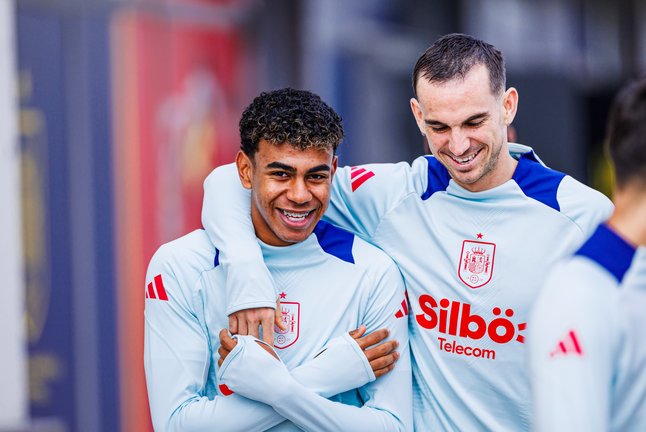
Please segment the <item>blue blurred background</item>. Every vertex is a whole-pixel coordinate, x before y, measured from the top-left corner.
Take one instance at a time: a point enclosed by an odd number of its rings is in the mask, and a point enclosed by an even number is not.
[[[148,261],[158,246],[199,226],[203,179],[214,166],[231,161],[238,147],[237,123],[243,108],[261,91],[288,86],[316,91],[343,116],[347,134],[340,151],[341,164],[411,160],[426,149],[410,113],[410,74],[418,56],[441,34],[464,31],[493,43],[506,54],[508,83],[520,92],[519,112],[513,126],[516,141],[532,146],[547,164],[609,193],[612,178],[603,150],[606,116],[613,94],[622,83],[646,72],[646,2],[638,0],[399,0],[19,0],[0,0],[0,223],[0,272],[5,278],[0,309],[0,431],[151,431],[142,365],[144,274]]]

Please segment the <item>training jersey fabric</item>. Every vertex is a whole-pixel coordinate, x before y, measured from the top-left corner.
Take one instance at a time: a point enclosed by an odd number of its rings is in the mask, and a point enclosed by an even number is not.
[[[510,145],[510,151],[518,162],[513,178],[500,186],[481,192],[469,192],[453,181],[445,167],[432,156],[418,157],[413,163],[377,164],[339,168],[334,177],[330,206],[323,218],[351,231],[382,249],[395,261],[404,277],[411,310],[409,319],[413,370],[415,430],[528,430],[530,426],[530,388],[525,355],[526,325],[530,309],[548,270],[560,258],[572,253],[612,211],[612,205],[606,197],[569,176],[545,167],[527,146]],[[215,241],[222,243],[230,278],[226,284],[230,296],[228,311],[243,309],[242,304],[269,305],[276,286],[264,278],[259,252],[250,249],[252,234],[241,220],[249,211],[249,195],[240,185],[233,166],[217,168],[205,182],[204,226]],[[245,285],[249,268],[254,268],[253,285]]]
[[[226,272],[220,264],[220,251],[213,246],[204,230],[198,230],[161,247],[153,257],[147,273],[145,312],[145,369],[154,430],[242,430],[265,430],[274,426],[283,430],[348,430],[359,424],[361,430],[410,430],[412,426],[411,397],[411,373],[406,316],[399,316],[401,308],[407,308],[402,278],[396,266],[384,253],[348,232],[321,221],[312,235],[302,242],[288,247],[273,247],[260,242],[263,257],[272,275],[281,285],[281,316],[288,329],[275,334],[275,350],[302,388],[289,383],[275,383],[276,387],[289,384],[295,393],[288,395],[279,413],[270,406],[234,394],[226,396],[227,388],[220,388],[217,381],[217,366],[220,329],[228,327],[225,286]],[[399,341],[400,359],[395,370],[376,380],[365,355],[346,333],[364,323],[369,332],[385,327],[389,328],[391,337]],[[333,403],[322,397],[313,404],[312,391],[342,403]],[[343,356],[339,356],[338,343],[347,345]],[[340,394],[359,385],[360,389]],[[284,418],[293,420],[280,425]]]
[[[550,272],[532,313],[529,347],[534,406],[535,429],[539,431],[646,431],[646,247],[636,248],[624,240],[606,224],[602,224],[574,255],[562,261]]]

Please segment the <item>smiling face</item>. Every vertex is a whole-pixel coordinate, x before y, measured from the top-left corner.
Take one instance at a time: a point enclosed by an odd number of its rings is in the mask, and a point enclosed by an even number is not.
[[[251,212],[252,220],[257,237],[267,244],[275,246],[285,246],[305,240],[312,232],[328,206],[332,178],[337,166],[337,159],[332,149],[310,148],[302,150],[288,143],[272,144],[263,139],[258,143],[258,149],[251,160],[243,151],[238,153],[236,161],[240,178],[244,187],[251,190],[252,199]]]
[[[501,94],[495,94],[491,91],[488,71],[485,66],[477,64],[462,78],[457,78],[442,82],[431,82],[423,78],[417,82],[417,99],[411,99],[411,108],[419,128],[426,137],[433,155],[446,167],[454,181],[467,190],[474,192],[490,189],[507,181],[512,177],[517,162],[508,154],[506,129],[515,116],[518,99],[517,91],[513,87]]]

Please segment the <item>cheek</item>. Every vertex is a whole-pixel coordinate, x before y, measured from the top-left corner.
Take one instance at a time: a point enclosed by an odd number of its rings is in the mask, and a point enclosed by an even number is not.
[[[326,208],[329,201],[331,186],[330,184],[324,184],[311,189],[312,195]]]
[[[430,139],[426,138],[430,149],[432,153],[437,154],[437,151],[441,149],[447,145],[448,143],[448,139],[444,138],[444,136],[436,136],[438,135],[434,136]]]
[[[474,140],[490,146],[494,145],[498,140],[499,142],[500,132],[498,129],[491,127],[487,128],[483,128],[475,131],[469,136]]]
[[[279,193],[277,192],[275,187],[272,187],[272,185],[265,182],[254,185],[253,189],[256,196],[256,201],[260,207],[264,209],[269,208],[274,200],[275,200]]]

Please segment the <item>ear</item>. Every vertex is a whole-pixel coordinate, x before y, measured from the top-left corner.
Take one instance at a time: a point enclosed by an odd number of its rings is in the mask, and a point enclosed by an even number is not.
[[[335,174],[336,171],[338,166],[338,156],[334,155],[333,157],[331,169],[331,174],[330,179],[332,179]]]
[[[517,91],[514,87],[510,87],[503,95],[502,101],[504,113],[504,122],[506,126],[510,125],[515,117],[517,111],[518,103],[519,96]]]
[[[247,189],[252,189],[253,167],[253,161],[242,151],[238,151],[236,158],[236,164],[238,171],[239,176],[242,186]]]
[[[410,98],[410,104],[413,115],[420,131],[423,136],[425,136],[425,128],[423,116],[423,112],[421,106],[419,102],[416,98]]]

